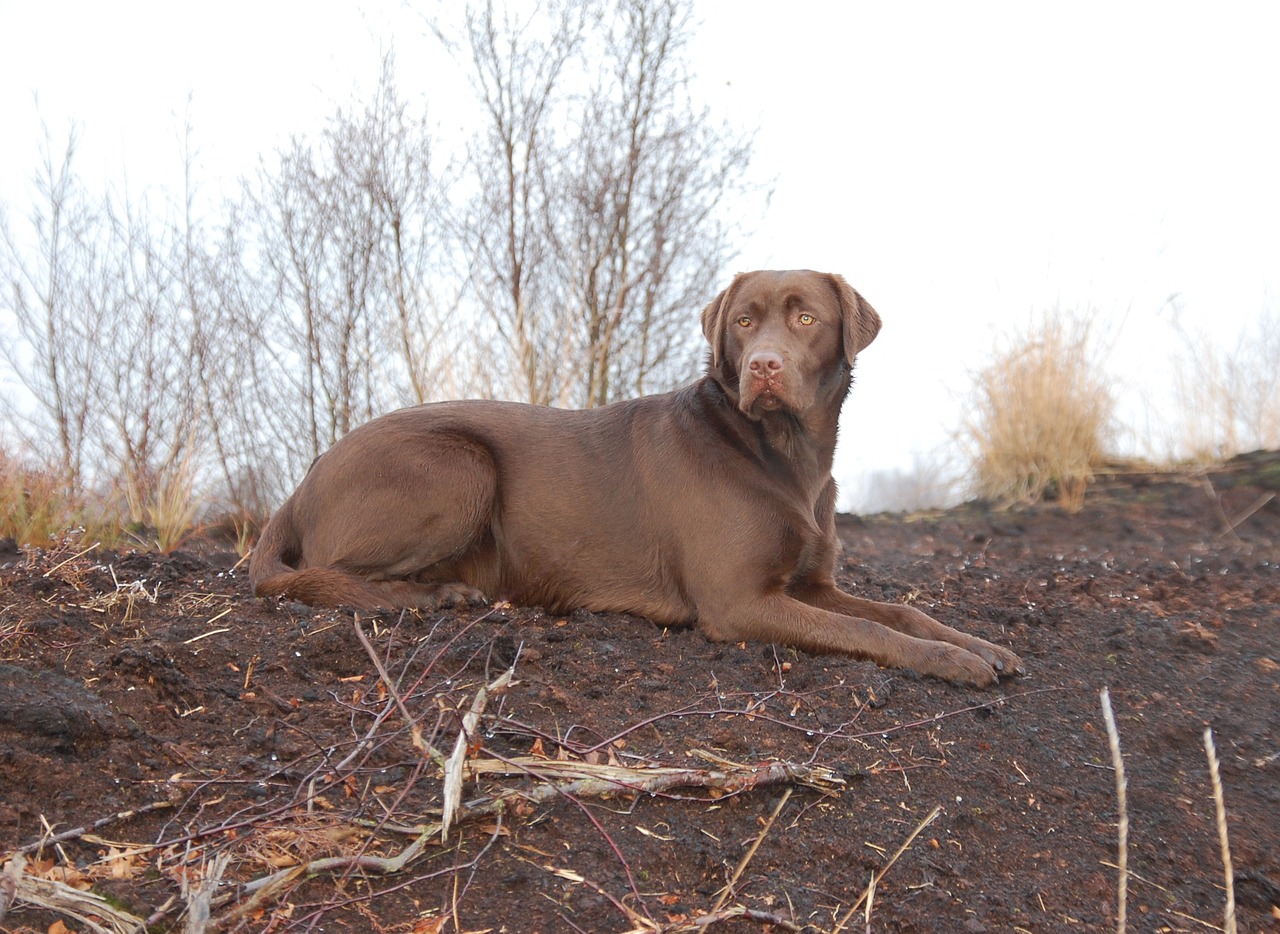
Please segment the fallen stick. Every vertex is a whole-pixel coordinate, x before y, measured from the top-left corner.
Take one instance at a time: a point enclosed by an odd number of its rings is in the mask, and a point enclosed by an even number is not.
[[[72,918],[93,934],[130,934],[143,929],[144,919],[117,908],[104,898],[90,891],[82,891],[62,882],[40,878],[23,872],[25,857],[18,855],[10,863],[4,878],[11,879],[14,887],[11,904],[24,904],[54,912]]]
[[[137,808],[119,812],[99,819],[91,823],[53,835],[46,835],[13,851],[0,859],[6,859],[10,856],[28,855],[48,845],[57,844],[78,838],[98,830],[108,825],[154,811],[174,807],[171,801],[157,801]]]
[[[187,904],[187,911],[183,934],[205,934],[211,915],[211,905],[231,858],[231,854],[224,851],[206,864],[203,876],[198,882],[192,883],[186,873],[182,877],[182,895]]]
[[[755,921],[790,932],[799,932],[802,928],[783,915],[748,908],[741,906],[735,906],[730,908],[717,910],[678,922],[655,926],[648,924],[638,925],[623,934],[703,934],[720,923],[740,920]]]
[[[545,782],[529,790],[510,789],[458,805],[452,826],[486,817],[497,817],[500,830],[502,817],[514,810],[524,810],[561,796],[574,797],[606,796],[612,794],[656,794],[678,787],[714,788],[729,795],[764,785],[792,782],[829,790],[845,783],[834,770],[806,764],[776,761],[754,766],[695,769],[666,767],[643,769],[523,757],[513,760],[482,759],[466,763],[475,774],[522,774]],[[253,880],[215,901],[215,907],[222,907],[243,896],[248,898],[211,922],[211,930],[218,930],[263,904],[269,896],[298,881],[326,872],[358,870],[381,875],[398,873],[417,858],[442,829],[442,821],[417,826],[415,839],[394,857],[359,855],[328,857],[284,869]],[[547,780],[553,777],[569,780]]]
[[[514,675],[513,666],[488,685],[479,689],[468,711],[463,717],[453,750],[443,767],[444,774],[442,795],[443,801],[441,824],[442,841],[446,840],[455,815],[460,806],[464,778],[463,773],[468,751],[471,747],[473,737],[488,701],[489,695],[504,689],[511,681]]]

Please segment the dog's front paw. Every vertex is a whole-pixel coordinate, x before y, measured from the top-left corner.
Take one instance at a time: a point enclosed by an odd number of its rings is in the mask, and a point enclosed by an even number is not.
[[[1010,677],[1023,675],[1025,671],[1023,664],[1018,656],[1008,649],[972,636],[972,642],[963,646],[966,650],[981,657],[988,665],[994,669],[999,677]]]
[[[998,677],[996,669],[981,656],[953,644],[942,642],[924,642],[920,654],[905,666],[924,676],[933,677],[953,683],[981,687],[986,687],[996,683]]]

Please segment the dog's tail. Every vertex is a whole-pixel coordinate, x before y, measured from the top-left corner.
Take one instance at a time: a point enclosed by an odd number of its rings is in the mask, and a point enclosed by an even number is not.
[[[250,578],[255,595],[262,597],[287,598],[307,605],[324,607],[345,606],[371,610],[419,606],[430,607],[472,598],[473,591],[464,587],[456,594],[447,587],[423,585],[415,582],[399,580],[380,581],[363,578],[340,568],[330,567],[297,568],[302,556],[301,542],[293,518],[293,500],[291,497],[271,518],[255,546],[250,561]]]

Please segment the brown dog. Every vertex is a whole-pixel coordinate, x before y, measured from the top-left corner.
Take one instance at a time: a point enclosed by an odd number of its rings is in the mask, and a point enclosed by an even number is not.
[[[816,652],[843,653],[957,682],[984,686],[1022,669],[1016,654],[945,626],[914,608],[859,599],[837,590],[833,577],[839,546],[834,527],[835,486],[831,473],[840,409],[850,387],[855,355],[875,339],[880,317],[841,277],[806,271],[741,274],[702,312],[702,326],[713,350],[705,377],[677,391],[579,412],[484,400],[430,404],[392,412],[351,432],[315,461],[299,488],[274,515],[252,555],[251,572],[255,593],[314,604],[370,608],[425,607],[485,595],[561,611],[573,608],[634,613],[664,624],[695,623],[711,640],[776,642]]]

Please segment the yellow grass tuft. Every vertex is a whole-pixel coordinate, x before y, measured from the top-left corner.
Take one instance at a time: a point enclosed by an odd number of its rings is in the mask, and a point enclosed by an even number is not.
[[[1036,317],[1026,331],[1017,333],[1004,349],[998,348],[992,362],[976,374],[971,411],[963,431],[970,448],[977,495],[1007,505],[1055,498],[1070,510],[1078,510],[1103,454],[1113,419],[1114,399],[1092,337],[1093,315],[1055,310]]]
[[[79,510],[78,505],[68,497],[59,479],[51,472],[29,467],[0,451],[0,538],[11,538],[19,545],[46,546],[63,531],[74,524]]]
[[[194,530],[203,503],[196,490],[196,464],[192,444],[187,444],[179,455],[156,470],[142,471],[127,469],[118,484],[123,500],[123,509],[130,519],[122,527],[124,533],[146,548],[153,548],[167,555],[183,544]]]

